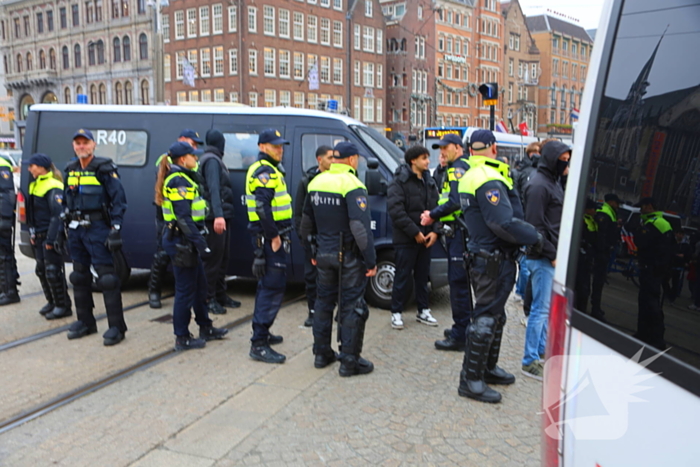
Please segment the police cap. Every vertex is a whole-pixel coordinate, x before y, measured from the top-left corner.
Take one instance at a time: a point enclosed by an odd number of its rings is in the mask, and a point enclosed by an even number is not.
[[[191,129],[183,129],[180,134],[179,137],[183,138],[182,137],[190,139],[199,145],[204,144],[204,142],[198,134],[197,132]]]
[[[260,133],[258,141],[258,144],[266,144],[266,143],[274,145],[286,145],[291,143],[284,139],[279,131],[275,129],[267,129]]]
[[[36,165],[50,170],[52,163],[51,159],[47,155],[40,153],[36,153],[29,158],[28,163],[30,165]]]
[[[609,193],[604,196],[604,201],[607,202],[615,202],[620,203],[620,199],[619,198],[616,194],[612,193]]]
[[[476,151],[483,150],[491,146],[496,143],[495,137],[492,131],[485,129],[481,129],[474,131],[470,137],[470,146],[472,150]]]
[[[73,135],[73,140],[74,140],[79,137],[83,137],[88,139],[94,142],[94,138],[92,133],[90,130],[81,128]]]
[[[350,142],[345,141],[337,144],[334,149],[334,153],[333,157],[336,159],[344,159],[355,155],[359,155],[359,150],[354,144]]]
[[[432,145],[432,149],[437,149],[441,147],[444,147],[450,144],[455,144],[461,147],[463,143],[461,138],[455,134],[446,134],[439,142]]]
[[[196,156],[200,156],[204,152],[198,149],[194,149],[189,143],[179,141],[172,144],[169,149],[168,152],[171,158],[175,159],[191,154]]]

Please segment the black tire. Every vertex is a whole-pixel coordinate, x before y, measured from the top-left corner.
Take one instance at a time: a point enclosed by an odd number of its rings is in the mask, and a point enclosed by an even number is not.
[[[395,273],[394,250],[385,250],[379,253],[377,263],[377,274],[369,280],[365,296],[366,299],[369,304],[376,307],[389,310],[391,307],[391,297],[393,286]],[[412,288],[408,293],[412,296]]]

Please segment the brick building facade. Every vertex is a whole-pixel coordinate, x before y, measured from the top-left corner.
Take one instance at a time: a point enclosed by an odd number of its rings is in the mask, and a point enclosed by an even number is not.
[[[315,109],[324,107],[328,100],[337,100],[339,110],[373,126],[384,129],[385,76],[384,19],[375,0],[236,0],[224,3],[219,0],[175,0],[163,9],[161,21],[164,43],[164,67],[165,99],[172,104],[183,102],[238,102],[253,106],[274,106],[281,105]],[[196,78],[192,87],[183,80],[188,62],[194,66]]]
[[[74,2],[35,0],[7,0],[0,7],[0,52],[5,79],[4,85],[13,98],[16,138],[21,141],[29,107],[35,103],[76,103],[78,94],[87,95],[88,103],[111,104],[152,104],[154,100],[153,56],[155,51],[153,40],[154,11],[146,5],[146,0],[92,0],[84,2]]]

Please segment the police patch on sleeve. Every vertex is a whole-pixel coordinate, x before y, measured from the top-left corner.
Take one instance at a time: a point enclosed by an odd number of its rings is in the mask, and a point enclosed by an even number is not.
[[[488,201],[494,206],[499,204],[501,195],[499,189],[493,189],[486,191],[485,195]]]
[[[264,173],[259,174],[257,178],[263,185],[267,185],[270,181],[270,177],[268,173],[266,172],[262,172]]]
[[[358,196],[356,199],[357,204],[359,208],[363,211],[365,211],[366,210],[368,205],[367,202],[367,198],[364,196]]]
[[[463,168],[455,168],[454,171],[454,175],[457,180],[459,180],[463,177],[466,172],[467,171]]]
[[[61,194],[55,194],[54,198],[55,200],[58,204],[62,204],[63,198]]]
[[[112,172],[111,175],[113,178],[118,179],[119,177],[116,171],[114,172]]]
[[[185,187],[178,187],[178,195],[184,199],[187,197],[187,188]]]
[[[9,179],[10,177],[10,173],[6,171],[2,171],[1,173],[3,178],[5,179]]]

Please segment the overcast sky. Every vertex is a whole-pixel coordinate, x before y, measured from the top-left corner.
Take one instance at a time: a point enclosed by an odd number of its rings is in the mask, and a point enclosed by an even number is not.
[[[541,14],[545,13],[549,9],[578,19],[581,26],[586,29],[597,29],[604,0],[520,0],[520,3],[526,16]]]

